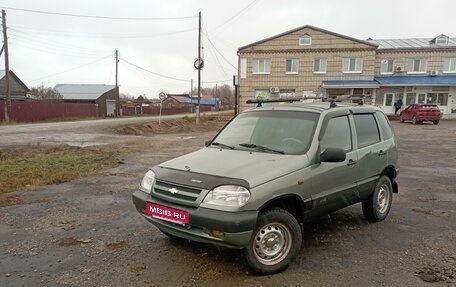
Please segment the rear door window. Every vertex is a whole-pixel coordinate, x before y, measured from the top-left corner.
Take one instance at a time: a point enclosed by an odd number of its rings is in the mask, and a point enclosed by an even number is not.
[[[389,122],[384,113],[377,111],[376,113],[378,121],[383,137],[384,140],[389,139],[393,136],[393,133],[390,125]]]
[[[378,127],[375,118],[373,114],[355,114],[354,117],[355,127],[357,135],[358,148],[362,148],[376,143],[380,142],[380,135]]]

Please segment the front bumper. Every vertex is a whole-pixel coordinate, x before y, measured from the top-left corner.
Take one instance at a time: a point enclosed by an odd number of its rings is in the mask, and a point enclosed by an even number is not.
[[[136,208],[148,221],[152,223],[161,230],[170,234],[190,240],[205,243],[209,243],[226,247],[240,249],[247,246],[253,233],[258,215],[258,211],[229,212],[197,207],[197,208],[179,205],[177,205],[154,198],[150,195],[138,190],[133,193],[132,199]],[[170,222],[153,217],[145,213],[145,208],[146,202],[149,202],[189,212],[190,224],[184,226],[180,224]],[[216,237],[212,235],[211,230],[215,230],[223,232],[223,237]]]

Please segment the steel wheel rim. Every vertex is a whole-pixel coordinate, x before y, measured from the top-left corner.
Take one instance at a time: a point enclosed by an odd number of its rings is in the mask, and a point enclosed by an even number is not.
[[[389,188],[386,184],[382,184],[380,187],[377,198],[377,201],[380,213],[383,214],[388,210],[390,199],[391,194]]]
[[[280,223],[271,223],[264,226],[259,230],[255,236],[253,243],[253,252],[256,259],[260,262],[265,265],[274,265],[280,262],[289,254],[291,247],[291,232],[289,228],[284,225]]]

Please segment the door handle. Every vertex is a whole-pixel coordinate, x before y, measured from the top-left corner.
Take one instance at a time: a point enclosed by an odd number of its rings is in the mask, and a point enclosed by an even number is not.
[[[357,164],[357,161],[355,161],[351,159],[350,159],[347,164],[347,166],[351,166]]]
[[[382,150],[381,149],[378,153],[378,156],[381,156],[386,155],[386,152]]]

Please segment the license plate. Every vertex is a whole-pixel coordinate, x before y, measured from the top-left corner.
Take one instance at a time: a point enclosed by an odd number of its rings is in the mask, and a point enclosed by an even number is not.
[[[172,208],[165,206],[152,203],[148,202],[146,202],[146,208],[145,206],[146,214],[150,215],[155,218],[157,218],[176,223],[183,224],[188,224],[189,222],[189,216],[188,212]]]

